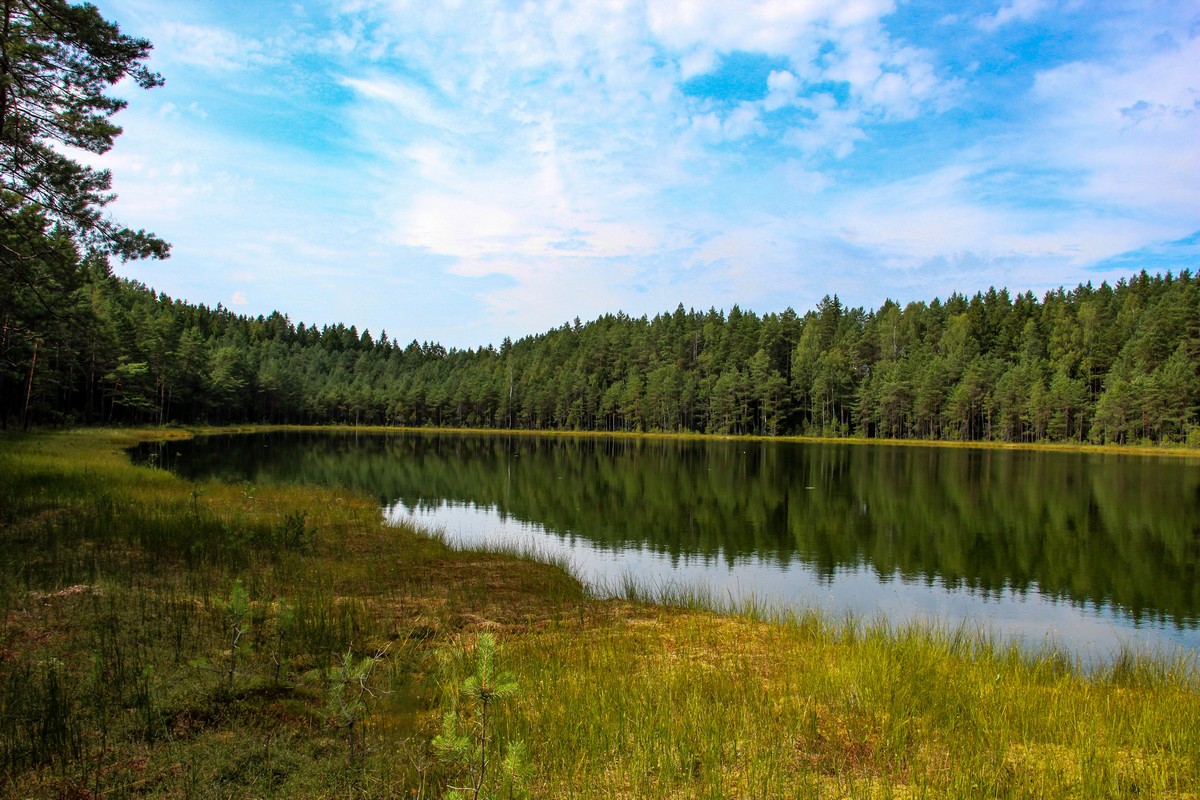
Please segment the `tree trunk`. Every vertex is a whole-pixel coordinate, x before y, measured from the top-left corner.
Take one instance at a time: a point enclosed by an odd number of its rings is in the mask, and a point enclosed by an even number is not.
[[[27,431],[31,428],[31,422],[30,407],[38,352],[40,340],[35,338],[33,343],[34,345],[28,376],[24,405],[22,428]]]

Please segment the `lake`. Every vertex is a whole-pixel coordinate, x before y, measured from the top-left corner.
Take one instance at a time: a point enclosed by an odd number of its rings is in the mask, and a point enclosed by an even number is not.
[[[425,433],[275,432],[143,445],[134,460],[158,464],[191,479],[340,485],[376,496],[387,519],[440,528],[451,542],[467,545],[503,542],[565,559],[594,587],[614,587],[630,576],[646,586],[695,585],[730,603],[750,596],[769,606],[815,607],[836,618],[845,615],[980,626],[1003,638],[1019,637],[1030,646],[1052,641],[1088,662],[1105,661],[1123,645],[1166,651],[1200,648],[1200,460],[1159,456],[805,442]]]

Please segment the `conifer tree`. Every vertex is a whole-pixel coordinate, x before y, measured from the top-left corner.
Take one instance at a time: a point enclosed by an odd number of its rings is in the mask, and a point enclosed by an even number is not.
[[[112,200],[110,172],[80,164],[68,155],[71,148],[101,155],[109,150],[122,130],[110,120],[127,102],[104,92],[126,77],[147,90],[162,84],[162,78],[143,65],[152,47],[147,41],[126,36],[91,4],[72,5],[63,0],[0,0],[0,296],[6,301],[0,320],[0,422],[6,423],[16,405],[26,426],[30,424],[30,408],[42,383],[38,354],[63,348],[55,333],[85,325],[72,314],[76,293],[88,271],[110,254],[126,259],[167,257],[170,246],[150,233],[127,229],[104,214]]]
[[[110,119],[128,103],[104,92],[126,77],[144,89],[160,86],[164,80],[144,65],[151,48],[150,42],[122,34],[116,24],[106,21],[92,4],[71,5],[63,0],[1,0],[3,17],[0,21],[0,184],[11,205],[33,206],[87,248],[116,254],[123,258],[166,257],[169,245],[151,234],[126,229],[104,215],[104,207],[112,201],[110,172],[79,164],[63,152],[62,145],[101,155],[109,150],[122,129]],[[4,208],[5,223],[12,212]]]

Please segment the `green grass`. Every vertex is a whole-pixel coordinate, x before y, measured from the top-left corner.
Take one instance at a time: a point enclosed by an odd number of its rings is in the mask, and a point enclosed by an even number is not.
[[[1091,673],[1054,650],[1030,654],[965,629],[903,627],[775,609],[750,599],[734,605],[697,587],[623,582],[608,600],[591,597],[563,564],[541,565],[539,553],[458,551],[416,529],[385,527],[371,499],[336,489],[189,483],[159,470],[132,467],[122,449],[154,433],[87,432],[0,436],[0,797],[438,797],[449,776],[431,747],[479,632],[492,632],[500,643],[499,664],[519,681],[520,694],[499,709],[492,749],[517,738],[528,748],[532,797],[1177,797],[1200,793],[1200,681],[1194,660],[1129,652]],[[376,656],[356,740],[328,702],[347,650],[358,659]],[[245,588],[246,608],[239,612],[237,585]]]
[[[530,704],[514,723],[514,736],[548,743],[538,764],[549,776],[547,794],[555,796],[717,797],[837,796],[964,797],[1036,797],[1189,796],[1197,787],[1197,699],[1194,672],[1185,664],[1148,666],[1085,677],[1062,658],[1028,656],[964,636],[918,628],[839,628],[809,617],[771,623],[701,612],[665,610],[636,619],[619,619],[586,637],[574,631],[545,632],[510,644],[508,666],[554,702]]]

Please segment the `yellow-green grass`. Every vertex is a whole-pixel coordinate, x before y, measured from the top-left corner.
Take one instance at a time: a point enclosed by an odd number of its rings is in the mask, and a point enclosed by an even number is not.
[[[424,752],[428,689],[422,681],[428,649],[459,631],[484,626],[536,626],[583,596],[578,582],[557,568],[507,555],[457,551],[412,529],[383,527],[380,511],[367,497],[334,489],[189,483],[163,471],[132,467],[123,450],[151,433],[88,431],[0,438],[0,598],[5,619],[0,639],[0,797],[88,796],[402,796],[421,778],[403,752]],[[348,649],[359,657],[383,654],[372,680],[366,731],[373,745],[358,758],[348,759],[346,734],[328,712],[330,671]],[[232,624],[228,608],[235,581],[249,594],[250,608],[231,660]]]
[[[1107,673],[1085,676],[1057,656],[1031,657],[966,636],[915,628],[832,626],[812,616],[768,624],[732,615],[616,608],[606,622],[582,631],[567,625],[514,638],[507,648],[508,665],[531,691],[513,717],[513,735],[534,742],[546,797],[1190,797],[1198,785],[1199,703],[1194,673],[1184,664],[1130,658]]]
[[[342,489],[192,483],[129,463],[123,449],[141,439],[190,433],[88,431],[0,437],[0,591],[5,617],[0,639],[0,797],[437,797],[450,776],[429,747],[461,676],[466,652],[482,630],[497,634],[502,666],[520,681],[520,694],[502,706],[491,749],[518,738],[528,745],[532,797],[1196,797],[1200,786],[1200,683],[1193,660],[1127,653],[1110,668],[1087,673],[1057,652],[1030,655],[962,630],[903,628],[746,608],[742,614],[714,614],[701,591],[657,592],[666,605],[589,598],[569,573],[510,553],[458,552],[418,530],[385,527],[372,500]],[[378,654],[355,749],[328,703],[335,667],[348,649],[360,657]],[[230,601],[236,581],[246,588],[251,607],[244,621],[231,620]],[[234,627],[244,628],[231,655]]]

